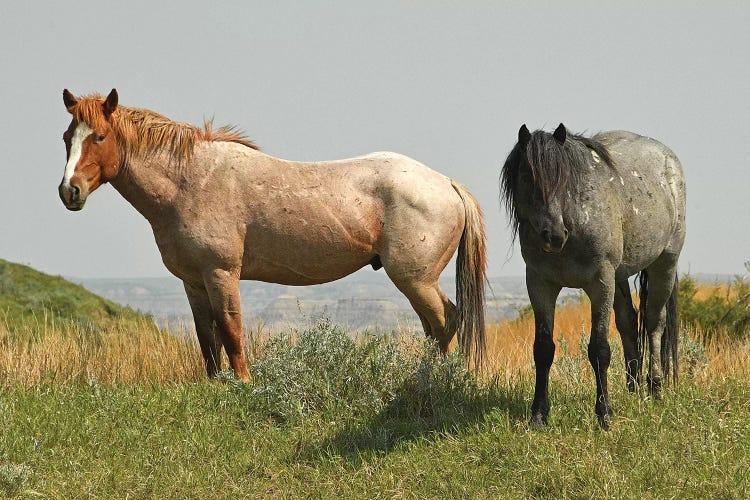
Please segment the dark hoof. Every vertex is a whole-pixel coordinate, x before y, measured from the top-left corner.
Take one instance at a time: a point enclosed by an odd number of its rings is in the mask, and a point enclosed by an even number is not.
[[[610,406],[606,404],[597,404],[595,410],[598,420],[601,429],[606,431],[610,429],[610,424],[613,413]]]
[[[530,422],[530,427],[535,430],[541,430],[545,428],[547,423],[547,418],[540,413],[536,413],[538,414],[533,415]]]
[[[610,429],[610,424],[611,416],[609,415],[597,415],[599,424],[601,429],[605,431],[611,430]]]

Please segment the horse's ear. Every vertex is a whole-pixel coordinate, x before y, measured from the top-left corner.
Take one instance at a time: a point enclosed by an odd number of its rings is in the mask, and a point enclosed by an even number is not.
[[[76,98],[68,89],[63,89],[63,101],[66,108],[70,113],[73,107],[77,104],[78,100]]]
[[[102,106],[104,115],[108,119],[117,107],[118,103],[118,95],[117,90],[113,88],[105,100]]]
[[[518,134],[518,143],[521,145],[525,145],[530,141],[531,135],[531,134],[526,125],[527,124],[523,124],[520,128]]]
[[[557,128],[553,134],[554,139],[560,144],[564,144],[565,141],[567,136],[567,132],[565,127],[561,122],[560,124]]]

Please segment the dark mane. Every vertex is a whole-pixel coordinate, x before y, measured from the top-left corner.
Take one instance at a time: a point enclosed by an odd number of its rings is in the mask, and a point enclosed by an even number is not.
[[[562,144],[550,133],[537,129],[524,143],[518,142],[509,154],[502,169],[500,178],[501,186],[501,201],[509,214],[513,240],[517,234],[519,221],[516,209],[516,192],[518,178],[523,167],[529,169],[535,185],[539,190],[545,204],[557,194],[566,191],[570,184],[576,185],[581,174],[585,171],[592,160],[591,152],[596,153],[600,160],[610,168],[614,166],[612,158],[605,146],[593,138],[569,134]]]

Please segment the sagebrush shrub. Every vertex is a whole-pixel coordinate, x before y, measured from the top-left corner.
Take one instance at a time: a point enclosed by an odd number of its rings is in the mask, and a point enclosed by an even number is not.
[[[0,464],[0,492],[9,497],[19,494],[30,478],[32,472],[30,467],[24,464],[18,464],[6,462]]]
[[[383,411],[392,413],[428,416],[434,414],[436,406],[456,407],[461,405],[468,395],[476,392],[477,386],[473,376],[467,371],[465,360],[458,354],[442,357],[433,342],[426,339],[399,339],[386,336],[367,335],[357,341],[340,328],[325,320],[293,337],[289,335],[278,336],[269,340],[262,349],[262,354],[252,366],[252,375],[250,384],[233,384],[233,392],[249,412],[265,414],[279,421],[292,421],[309,414],[358,415],[364,418]]]

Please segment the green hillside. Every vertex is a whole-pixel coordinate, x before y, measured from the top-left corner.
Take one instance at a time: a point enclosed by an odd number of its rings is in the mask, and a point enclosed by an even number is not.
[[[31,321],[40,322],[46,317],[48,321],[55,322],[73,323],[90,328],[105,327],[115,321],[136,321],[149,320],[146,316],[129,308],[118,305],[58,276],[54,276],[43,273],[26,266],[0,259],[0,318],[11,331],[17,325]]]

